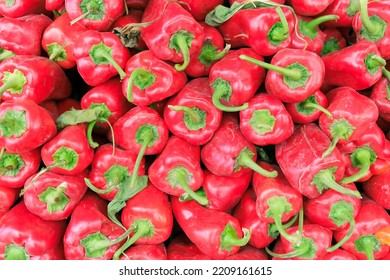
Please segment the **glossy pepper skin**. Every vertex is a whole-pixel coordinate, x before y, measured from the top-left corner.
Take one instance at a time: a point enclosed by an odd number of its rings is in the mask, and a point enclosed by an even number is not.
[[[359,212],[355,219],[356,225],[351,237],[347,242],[343,244],[342,248],[355,254],[358,259],[370,259],[368,260],[379,259],[385,256],[389,251],[389,246],[385,244],[381,244],[380,240],[374,235],[383,227],[389,226],[390,222],[390,217],[384,208],[372,200],[365,197],[361,202],[361,207]],[[337,242],[345,236],[347,229],[343,228],[334,232],[334,237]]]
[[[321,258],[321,260],[357,260],[357,257],[353,254],[348,251],[339,248],[332,252],[325,253]]]
[[[18,1],[10,1],[12,2],[5,1],[0,3],[0,14],[5,17],[14,18],[16,18],[24,16],[30,14],[39,14],[43,13],[44,14],[48,12],[45,9],[45,0],[20,0]]]
[[[299,102],[303,101],[320,89],[325,76],[325,70],[324,65],[320,57],[316,54],[312,52],[299,49],[286,48],[277,52],[272,58],[270,63],[266,63],[259,61],[247,56],[241,56],[241,58],[268,69],[265,80],[265,86],[267,93],[277,98],[281,101],[286,103]]]
[[[311,199],[320,196],[321,193],[329,187],[343,193],[358,197],[360,197],[359,192],[346,189],[336,183],[342,179],[344,175],[345,168],[340,151],[336,147],[326,158],[322,155],[330,144],[330,140],[317,124],[311,124],[301,125],[297,126],[292,136],[282,143],[276,145],[275,152],[276,159],[283,173],[292,186],[301,192],[305,196]]]
[[[59,9],[64,5],[65,1],[66,0],[46,0],[45,3],[45,9],[49,11],[57,10]]]
[[[377,121],[379,114],[378,109],[373,101],[369,98],[361,94],[352,88],[348,87],[339,87],[328,92],[327,96],[329,103],[327,110],[333,115],[331,120],[327,115],[323,114],[320,117],[318,123],[321,129],[326,135],[332,139],[332,143],[325,153],[324,156],[328,154],[333,148],[336,143],[347,143],[358,139],[363,136],[368,129],[370,127]]]
[[[209,79],[213,91],[213,95],[212,99],[214,106],[223,111],[232,112],[239,111],[245,109],[248,105],[247,103],[255,94],[264,81],[265,73],[264,69],[254,64],[240,59],[241,54],[263,61],[263,57],[259,56],[251,48],[241,48],[237,50],[230,50],[222,59],[218,61],[210,68]]]
[[[75,42],[87,29],[79,23],[70,24],[71,19],[69,17],[68,13],[65,13],[60,16],[54,19],[52,23],[44,30],[41,43],[42,47],[47,53],[50,59],[56,62],[60,66],[65,69],[70,69],[76,66],[76,60],[73,53]]]
[[[372,88],[370,96],[370,98],[374,101],[378,108],[380,117],[385,120],[385,121],[390,122],[390,72],[386,70],[382,69],[383,73],[383,77],[380,78],[375,84]]]
[[[69,260],[104,259],[104,260],[111,259],[116,251],[120,246],[129,233],[124,233],[124,230],[119,226],[113,223],[107,216],[107,203],[101,198],[91,192],[87,192],[74,210],[71,216],[65,233],[63,237],[65,258]]]
[[[324,65],[326,73],[324,83],[336,87],[341,87],[345,86],[350,87],[356,90],[363,90],[368,88],[375,84],[382,76],[382,68],[386,63],[382,57],[375,43],[366,40],[362,40],[352,45],[336,51],[327,54],[321,57]],[[343,75],[338,74],[343,72]]]
[[[18,55],[8,59],[0,64],[0,92],[3,101],[18,99],[28,99],[38,103],[50,99],[58,100],[66,98],[70,96],[72,88],[71,82],[65,73],[57,64],[46,57],[31,55]]]
[[[109,201],[113,200],[119,189],[125,181],[127,176],[133,173],[134,166],[136,161],[136,155],[130,151],[124,150],[118,147],[113,148],[112,144],[104,144],[96,149],[94,157],[91,165],[91,169],[88,178],[86,178],[87,185],[92,187],[101,197]],[[139,168],[138,173],[139,177],[145,174],[145,160],[142,159]]]
[[[0,187],[0,219],[7,213],[14,204],[18,198],[19,196],[20,189],[18,188],[12,188],[1,186]]]
[[[178,223],[188,237],[199,249],[202,253],[208,256],[212,259],[225,259],[230,255],[237,253],[241,246],[246,245],[250,237],[250,231],[247,229],[242,229],[237,219],[225,212],[210,210],[202,206],[195,201],[180,202],[178,197],[171,197],[171,202],[173,213]]]
[[[45,220],[58,221],[67,219],[72,213],[77,204],[78,204],[86,192],[87,188],[83,176],[72,176],[62,175],[51,172],[46,172],[40,176],[31,184],[28,183],[35,177],[31,176],[26,182],[26,188],[23,194],[24,203],[29,211]]]
[[[201,252],[197,246],[184,234],[179,235],[174,237],[169,243],[167,247],[167,256],[168,260],[210,260],[210,257]]]
[[[122,252],[133,244],[142,245],[155,245],[160,244],[165,241],[171,236],[173,225],[173,215],[171,205],[168,198],[168,195],[158,189],[149,182],[145,188],[136,195],[128,200],[121,214],[121,221],[126,228],[133,228],[133,233],[130,234],[130,238],[126,242],[114,255],[114,259],[121,257]]]
[[[4,215],[0,221],[0,259],[7,260],[60,260],[64,259],[64,253],[62,244],[62,240],[66,227],[66,221],[47,221],[31,213],[26,207],[23,201],[19,201],[8,213]]]
[[[176,70],[172,64],[161,60],[149,50],[145,50],[134,55],[126,62],[125,69],[126,75],[122,82],[122,92],[129,102],[139,106],[147,106],[155,102],[157,102],[176,94],[180,89],[184,87],[187,82],[187,77],[184,72]]]
[[[222,111],[218,110],[212,103],[212,90],[209,84],[209,79],[205,77],[203,78],[197,78],[190,81],[181,89],[179,93],[168,100],[164,110],[164,120],[169,130],[175,135],[182,138],[191,144],[196,145],[204,145],[210,140],[221,123],[222,117]]]
[[[236,12],[229,18],[224,18],[211,26],[219,25],[217,29],[221,32],[226,43],[230,44],[233,48],[237,48],[246,46],[251,48],[258,54],[262,56],[269,56],[273,55],[282,49],[290,46],[291,40],[291,36],[294,30],[295,21],[291,10],[285,7],[265,7],[251,9],[251,6],[247,9],[243,9]],[[210,23],[206,18],[206,23],[210,24]],[[214,11],[221,8],[217,7]]]
[[[49,112],[31,100],[11,100],[0,103],[0,146],[12,151],[20,152],[33,150],[44,144],[56,135],[57,131],[55,123]],[[9,123],[14,123],[13,128],[9,127]]]
[[[73,126],[69,126],[61,131],[52,139],[43,145],[41,151],[41,157],[44,164],[54,173],[65,175],[75,175],[80,173],[86,169],[92,162],[94,154],[94,150],[90,146],[86,134],[86,125],[75,125]]]
[[[132,246],[124,252],[120,259],[123,260],[167,260],[167,253],[165,245],[162,242],[161,244],[153,245],[146,244],[144,245],[136,245]]]
[[[247,244],[248,245],[243,246],[236,254],[228,256],[225,260],[269,260],[269,256],[266,252],[265,250],[261,249],[260,250],[252,246]]]
[[[207,14],[217,6],[222,5],[224,1],[222,0],[203,1],[201,0],[184,0],[182,6],[191,13],[194,18],[198,21],[204,21],[205,18]]]
[[[388,210],[390,209],[390,199],[388,195],[387,195],[390,189],[390,170],[388,170],[382,174],[377,175],[373,176],[368,180],[364,182],[363,181],[362,187],[365,193],[369,197],[384,208]]]
[[[0,48],[1,52],[0,59],[1,61],[6,58],[13,55],[41,55],[41,39],[45,29],[53,22],[49,17],[42,14],[30,14],[16,18],[12,18],[4,17],[0,18]],[[31,31],[28,36],[23,36],[23,31],[30,27]]]
[[[239,125],[238,115],[234,113],[225,113],[220,126],[214,134],[211,140],[201,148],[201,158],[203,163],[208,170],[213,173],[220,176],[228,176],[237,177],[242,175],[247,172],[255,171],[270,177],[277,177],[277,172],[267,172],[256,164],[257,152],[253,143],[252,143],[243,136],[240,130]]]
[[[151,0],[143,13],[142,23],[150,23],[145,27],[141,28],[140,32],[142,38],[150,51],[161,60],[167,60],[176,63],[175,68],[181,72],[187,67],[190,60],[190,56],[198,49],[202,46],[204,34],[203,29],[198,21],[195,20],[193,16],[178,3],[165,0]]]
[[[252,178],[252,173],[250,172],[245,173],[238,177],[223,176],[219,176],[214,174],[207,170],[204,170],[204,180],[202,186],[207,198],[209,202],[208,208],[219,211],[225,211],[227,212],[233,209],[241,199],[251,182]]]
[[[91,86],[95,86],[100,85],[119,74],[120,78],[123,79],[126,75],[123,69],[127,61],[130,57],[130,52],[121,42],[117,36],[110,32],[101,32],[94,30],[88,30],[81,34],[75,42],[73,53],[76,60],[77,68],[80,75],[87,84]]]
[[[71,20],[78,22],[85,26],[88,30],[106,31],[110,28],[111,24],[119,17],[124,14],[125,10],[124,1],[120,0],[65,0],[65,8]]]
[[[322,25],[325,27],[345,27],[349,28],[352,27],[352,21],[354,16],[359,10],[359,0],[335,0],[319,15],[337,15],[339,18],[336,20],[326,22]]]
[[[331,4],[332,4],[334,0],[327,0],[319,2],[314,0],[288,0],[287,3],[288,4],[294,9],[297,14],[304,16],[316,16],[322,12]]]
[[[226,45],[221,33],[219,32],[217,28],[208,25],[204,22],[199,22],[203,28],[204,32],[203,46],[191,55],[190,62],[185,71],[188,76],[196,78],[199,77],[204,77],[208,76],[210,71],[211,67],[227,53],[231,46],[227,44]]]
[[[357,41],[364,40],[368,40],[374,42],[378,48],[382,58],[386,60],[390,59],[390,53],[389,49],[390,43],[390,28],[389,24],[390,16],[390,3],[385,1],[377,2],[372,2],[368,3],[368,0],[363,0],[365,1],[360,1],[360,11],[356,13],[354,17],[352,22],[352,26],[354,30],[357,35]]]
[[[240,126],[240,130],[245,137],[254,144],[261,146],[274,145],[282,142],[292,135],[294,128],[294,123],[284,104],[278,99],[267,94],[259,93],[248,102],[248,106],[249,107],[239,112]]]
[[[25,152],[11,152],[6,150],[5,149],[0,158],[0,185],[5,186],[8,188],[21,188],[24,184],[28,178],[37,172],[40,166],[41,162],[40,153],[39,149],[35,149]]]
[[[200,160],[200,146],[190,144],[181,138],[175,136],[171,136],[168,141],[164,149],[153,162],[150,166],[148,172],[150,181],[159,189],[164,192],[173,196],[187,195],[195,199],[203,205],[207,205],[208,201],[194,192],[201,187],[204,179],[204,176]]]

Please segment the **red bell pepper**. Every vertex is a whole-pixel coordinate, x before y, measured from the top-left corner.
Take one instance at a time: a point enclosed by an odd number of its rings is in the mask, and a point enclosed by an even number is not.
[[[388,26],[390,19],[390,3],[385,1],[377,2],[370,1],[368,4],[368,0],[360,0],[360,11],[356,13],[354,17],[352,22],[352,26],[354,30],[357,35],[357,41],[363,40],[367,40],[371,41],[375,43],[382,57],[386,60],[390,59],[390,26]]]
[[[207,14],[219,5],[222,5],[224,1],[222,0],[202,1],[204,0],[183,0],[181,4],[187,10],[188,10],[197,21],[204,21]]]
[[[240,124],[240,129],[244,137],[245,137],[254,144],[261,146],[274,145],[282,142],[292,135],[294,128],[293,120],[283,104],[279,99],[267,94],[258,94],[248,102],[248,106],[249,107],[239,112]]]
[[[0,4],[0,15],[11,18],[16,18],[28,15],[29,14],[39,14],[43,13],[44,14],[48,12],[45,9],[45,0],[20,0],[16,1],[1,1]]]
[[[328,105],[328,101],[325,94],[318,90],[314,94],[310,96],[305,100],[301,102],[293,103],[289,103],[285,104],[286,109],[290,115],[294,123],[299,124],[306,124],[314,122],[318,120],[322,113],[325,113],[329,118],[333,118],[331,114],[326,108]]]
[[[72,86],[70,81],[65,73],[56,63],[45,57],[32,55],[19,55],[10,58],[0,64],[0,95],[2,100],[27,99],[33,100],[35,103],[39,103],[45,100],[52,99],[58,100],[67,98],[71,95]]]
[[[26,182],[26,186],[28,186],[25,190],[23,195],[24,203],[29,211],[45,220],[59,221],[67,219],[71,214],[86,192],[88,188],[84,182],[84,178],[80,175],[76,176],[72,176],[62,175],[51,172],[47,172],[38,177],[33,184],[29,184],[34,177],[33,175]]]
[[[178,94],[169,99],[164,110],[164,120],[169,130],[175,135],[182,138],[191,144],[196,145],[204,145],[210,140],[221,123],[222,117],[222,112],[215,107],[212,102],[212,90],[209,84],[209,79],[205,77],[206,78],[197,78],[192,80],[183,87]]]
[[[49,11],[52,11],[60,9],[64,4],[65,2],[65,0],[45,0],[45,9]]]
[[[210,257],[202,253],[196,245],[184,234],[179,235],[174,237],[169,243],[167,247],[167,256],[168,260],[210,260]]]
[[[169,63],[161,60],[149,50],[145,50],[136,54],[129,59],[126,64],[125,69],[126,76],[123,80],[122,85],[122,92],[129,102],[139,106],[147,106],[155,102],[157,102],[176,94],[180,89],[184,87],[187,82],[187,77],[184,72],[179,72]]]
[[[380,117],[385,120],[385,121],[390,122],[390,71],[389,71],[384,68],[382,68],[383,77],[378,80],[372,88],[370,96],[370,98],[374,101],[378,108]]]
[[[348,251],[339,248],[331,252],[326,253],[319,259],[324,260],[357,260],[357,257],[353,254]]]
[[[337,87],[347,86],[357,90],[363,90],[368,88],[375,84],[382,76],[382,68],[387,62],[382,58],[378,49],[374,43],[366,40],[362,40],[352,45],[336,51],[327,54],[321,57],[324,65],[326,74],[324,81],[325,84]],[[339,74],[343,72],[343,76]]]
[[[215,63],[217,61],[224,57],[230,48],[228,43],[225,47],[225,42],[220,32],[214,27],[208,25],[204,22],[199,22],[203,28],[204,32],[203,46],[191,55],[189,64],[185,70],[185,72],[188,76],[196,78],[197,77],[204,77],[208,76],[211,68]]]
[[[355,218],[355,228],[351,236],[346,243],[343,244],[342,248],[355,254],[358,259],[369,259],[367,260],[379,259],[384,256],[389,252],[390,247],[385,244],[381,244],[380,240],[374,235],[383,227],[390,226],[390,217],[384,208],[372,200],[365,197],[361,202],[361,207],[358,214]],[[343,228],[334,232],[334,237],[337,243],[347,235],[348,228]]]
[[[262,168],[256,163],[257,157],[257,152],[254,144],[245,138],[240,131],[237,114],[231,113],[225,113],[220,126],[214,134],[211,140],[201,148],[201,158],[203,163],[210,172],[220,176],[232,176],[236,177],[241,176],[245,173],[255,171],[267,177],[276,177],[278,172],[274,171],[270,172]]]
[[[330,189],[321,194],[319,197],[312,199],[306,199],[304,202],[305,217],[309,219],[312,222],[318,224],[331,230],[338,230],[342,228],[348,228],[348,232],[343,239],[338,242],[326,250],[331,252],[341,247],[351,236],[355,227],[355,218],[359,212],[361,205],[361,200],[358,198],[345,195]],[[344,185],[344,187],[353,190],[357,189],[354,184]]]
[[[337,20],[325,22],[322,26],[329,27],[337,27],[335,28],[344,27],[348,28],[352,27],[352,21],[354,16],[359,10],[359,0],[335,0],[319,15],[338,15],[339,17]]]
[[[124,252],[120,259],[123,260],[167,260],[167,253],[165,245],[162,242],[161,244],[153,245],[145,244],[132,246]]]
[[[69,260],[104,259],[105,260],[112,259],[114,254],[128,236],[131,230],[125,232],[121,227],[111,222],[107,215],[107,202],[93,193],[87,192],[83,198],[78,204],[72,213],[65,233],[63,237],[65,258]]]
[[[207,199],[195,192],[200,188],[204,180],[204,176],[200,160],[200,146],[193,145],[182,139],[176,136],[171,136],[168,141],[164,149],[153,162],[150,166],[148,172],[150,181],[159,189],[164,192],[173,196],[181,196],[181,198],[188,196],[194,199],[199,203],[206,206],[208,203]]]
[[[86,125],[75,125],[73,126],[69,126],[61,131],[52,139],[43,145],[41,151],[41,158],[46,167],[42,172],[49,170],[55,173],[65,175],[77,175],[86,169],[92,162],[94,155],[94,151],[90,146],[86,134]],[[42,175],[39,172],[37,176]],[[34,179],[30,182],[34,182]]]
[[[118,192],[118,189],[122,187],[128,176],[133,173],[134,166],[136,161],[136,156],[133,152],[122,149],[118,147],[114,147],[110,144],[106,144],[97,148],[91,165],[91,169],[88,177],[84,180],[90,188],[97,193],[104,199],[112,201]],[[138,176],[141,176],[145,174],[145,161],[143,158],[138,168]]]
[[[227,213],[208,209],[204,207],[195,201],[191,201],[181,202],[177,196],[171,197],[172,210],[176,220],[190,240],[197,246],[202,253],[208,256],[212,259],[225,259],[230,255],[237,253],[239,249],[247,244],[250,238],[250,230],[241,228],[241,227],[237,219]]]
[[[202,186],[209,203],[208,208],[214,210],[227,212],[233,209],[240,200],[249,186],[251,182],[252,178],[252,173],[250,172],[245,173],[238,177],[223,176],[219,176],[214,174],[207,170],[204,170],[204,180]]]
[[[19,196],[20,189],[18,188],[12,188],[1,186],[0,187],[0,219],[7,213],[17,200]]]
[[[358,139],[363,136],[368,129],[370,127],[377,121],[379,114],[378,109],[373,101],[350,87],[339,87],[334,89],[327,94],[329,105],[326,109],[333,115],[331,120],[327,115],[322,114],[319,119],[319,125],[326,135],[332,139],[330,147],[325,151],[323,156],[327,156],[338,143],[347,143]]]
[[[127,61],[130,57],[130,51],[124,46],[123,46],[119,38],[111,32],[101,32],[94,30],[88,30],[81,34],[75,42],[73,52],[77,65],[77,69],[80,75],[87,84],[91,86],[95,86],[100,85],[107,81],[111,78],[119,74],[120,78],[123,79],[126,74],[123,69]]]
[[[119,17],[124,14],[125,10],[125,4],[123,0],[65,0],[65,8],[72,22],[79,22],[83,25],[90,30],[107,31],[110,27],[113,22]]]
[[[47,221],[31,213],[26,207],[23,201],[21,201],[10,210],[0,219],[0,259],[5,260],[59,260],[64,259],[64,252],[62,244],[62,239],[67,225],[65,221]]]
[[[14,55],[41,55],[41,39],[45,29],[53,22],[49,17],[42,14],[29,14],[16,18],[12,18],[4,17],[0,18],[0,62],[5,59]],[[30,31],[28,36],[24,36],[24,32],[28,27]]]
[[[212,26],[218,27],[224,38],[226,43],[230,44],[234,48],[244,47],[245,46],[250,47],[257,53],[262,56],[269,56],[273,55],[282,49],[289,47],[291,42],[291,36],[294,31],[295,21],[291,8],[268,5],[263,1],[252,1],[249,3],[240,3],[236,2],[229,8],[222,6],[216,7],[206,18],[206,23]]]
[[[6,150],[18,152],[29,151],[37,148],[48,141],[56,135],[57,131],[54,121],[49,112],[44,109],[31,100],[11,100],[0,103],[0,147],[4,147]]]
[[[12,152],[5,150],[1,152],[0,159],[0,185],[8,186],[6,188],[18,188],[22,187],[27,179],[38,171],[41,162],[40,153],[39,149],[35,149],[25,152]]]
[[[325,10],[328,6],[332,4],[334,0],[327,0],[319,2],[315,0],[287,0],[287,4],[291,6],[297,14],[304,16],[316,16],[318,15]]]
[[[209,78],[213,93],[212,99],[214,106],[223,111],[234,112],[246,109],[249,105],[247,103],[255,94],[264,81],[265,73],[264,69],[256,65],[240,59],[241,55],[253,57],[256,59],[263,62],[263,57],[259,56],[251,48],[241,48],[237,50],[231,50],[220,60],[215,63],[210,69]]]
[[[198,49],[202,46],[204,34],[203,29],[199,22],[195,20],[193,16],[178,3],[173,1],[163,0],[150,0],[144,12],[142,21],[146,26],[140,29],[140,33],[149,50],[157,57],[162,60],[167,60],[176,63],[175,68],[179,71],[185,70],[190,60],[190,56]]]
[[[384,208],[388,210],[390,210],[390,198],[388,194],[390,190],[390,170],[388,170],[382,174],[373,176],[362,184],[362,188],[367,196],[369,197]]]
[[[336,183],[342,179],[344,174],[345,168],[341,154],[337,148],[333,149],[331,153],[326,157],[321,156],[330,144],[330,140],[317,124],[311,123],[297,126],[292,136],[280,144],[276,145],[275,152],[276,159],[283,173],[292,186],[297,189],[305,196],[311,199],[318,197],[325,190],[329,188],[333,189],[344,194],[357,197],[362,197],[358,191],[348,189]]]
[[[320,89],[325,76],[325,70],[324,65],[320,57],[316,54],[312,52],[298,49],[285,48],[277,52],[271,59],[271,63],[267,63],[242,55],[240,58],[251,62],[269,70],[267,73],[265,80],[265,86],[267,93],[277,98],[286,103],[299,102],[303,101]]]
[[[80,23],[70,24],[70,19],[68,13],[65,13],[53,20],[53,22],[44,30],[41,43],[42,47],[47,53],[50,59],[54,61],[64,69],[70,69],[76,66],[76,60],[73,53],[75,42],[87,29],[82,25]]]
[[[348,45],[347,44],[346,40],[341,32],[336,28],[327,28],[322,31],[325,35],[325,39],[324,44],[322,50],[320,54],[322,56],[331,52],[333,52],[341,49],[346,47]]]
[[[173,225],[173,218],[172,209],[168,197],[168,195],[161,191],[151,184],[149,182],[146,187],[136,195],[127,201],[125,206],[122,211],[121,216],[122,224],[127,228],[132,228],[133,230],[129,238],[114,255],[114,259],[119,259],[124,251],[133,244],[142,245],[148,244],[151,245],[156,245],[166,241],[171,236]]]

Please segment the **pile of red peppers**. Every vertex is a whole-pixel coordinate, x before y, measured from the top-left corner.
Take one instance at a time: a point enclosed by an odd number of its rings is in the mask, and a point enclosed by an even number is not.
[[[179,0],[13,0],[0,3],[0,259],[10,260],[65,259],[195,260],[222,259],[377,260],[390,259],[390,62],[390,1],[386,0],[273,0]]]

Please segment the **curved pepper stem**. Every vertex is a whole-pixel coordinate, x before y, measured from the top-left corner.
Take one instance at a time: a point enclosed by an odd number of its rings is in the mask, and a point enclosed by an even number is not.
[[[312,39],[314,39],[316,35],[317,37],[318,32],[317,29],[319,25],[325,22],[333,20],[336,20],[340,17],[336,15],[327,15],[323,16],[317,17],[315,19],[308,21],[301,21],[299,28],[302,33],[303,34],[308,37]]]
[[[355,228],[355,220],[352,218],[349,222],[349,228],[345,236],[337,243],[331,247],[327,249],[327,252],[332,252],[339,248],[348,241],[351,237]]]
[[[183,121],[186,126],[189,130],[199,130],[207,126],[206,119],[206,112],[202,110],[201,110],[197,107],[192,107],[176,105],[177,106],[169,105],[168,106],[169,109],[175,111],[182,111],[184,115]]]
[[[183,58],[183,63],[181,64],[175,64],[174,68],[178,71],[183,71],[186,69],[190,62],[190,51],[191,43],[195,36],[187,31],[183,30],[181,30],[171,36],[170,40],[169,47],[181,53]]]
[[[113,185],[109,186],[107,189],[100,189],[95,186],[90,180],[89,178],[84,178],[84,181],[88,188],[89,188],[94,192],[98,194],[107,194],[114,190],[117,186]]]
[[[272,251],[267,247],[265,247],[266,252],[270,255],[274,257],[281,258],[286,258],[303,257],[312,258],[314,255],[316,250],[314,241],[310,238],[308,238],[304,237],[299,244],[294,244],[294,250],[288,253],[283,254],[279,254]]]
[[[363,25],[368,32],[373,35],[378,35],[376,34],[380,33],[379,26],[378,26],[371,21],[369,16],[368,13],[368,0],[359,0],[360,4],[360,15],[362,22]]]
[[[231,47],[231,45],[230,44],[226,44],[225,48],[219,52],[217,52],[217,48],[212,44],[211,40],[206,40],[202,48],[202,50],[199,56],[198,55],[198,59],[203,65],[207,66],[205,67],[210,66],[213,62],[221,59],[227,54]]]
[[[244,234],[242,238],[237,238],[237,233],[233,226],[228,223],[221,234],[220,239],[220,249],[223,249],[229,252],[231,251],[234,246],[240,246],[240,247],[244,246],[249,242],[251,235],[251,230],[244,228],[242,230]]]
[[[280,19],[280,23],[279,21],[274,24],[271,28],[267,36],[270,41],[270,43],[277,46],[278,45],[283,41],[287,39],[289,35],[289,27],[287,19],[280,6],[276,6],[275,10],[278,15]]]
[[[118,260],[124,251],[137,241],[139,239],[143,237],[152,237],[154,234],[154,227],[150,221],[148,220],[144,220],[140,219],[135,221],[131,227],[134,231],[134,235],[125,242],[115,253],[113,257],[114,260]]]
[[[265,169],[260,166],[252,159],[253,155],[254,155],[252,151],[247,148],[244,148],[236,158],[235,161],[235,169],[239,169],[240,167],[244,167],[249,168],[256,172],[265,177],[272,178],[274,178],[278,176],[278,172],[276,170],[272,171],[265,170]]]
[[[390,71],[388,71],[384,66],[382,69],[382,74],[389,82],[390,80]]]
[[[332,140],[330,146],[324,152],[322,155],[323,159],[324,158],[330,155],[333,151],[337,144],[340,139],[347,140],[348,140],[355,130],[356,128],[347,120],[343,118],[341,119],[337,119],[332,122],[329,127],[330,132]]]
[[[312,95],[305,100],[296,104],[296,105],[304,110],[310,109],[314,109],[320,111],[326,115],[329,119],[333,119],[333,117],[331,113],[325,108],[317,103],[316,99],[314,95]]]
[[[212,87],[214,90],[214,94],[213,92],[212,99],[213,105],[217,108],[222,111],[229,112],[236,112],[244,110],[248,107],[248,103],[244,103],[243,105],[239,106],[227,106],[223,104],[222,105],[221,99],[228,101],[230,100],[230,97],[232,93],[232,89],[228,81],[218,78],[212,83]]]
[[[136,86],[141,90],[143,90],[150,86],[155,82],[156,78],[156,76],[150,71],[146,70],[142,68],[138,68],[133,71],[132,72],[128,81],[127,90],[127,99],[129,102],[133,102],[134,98],[133,97],[133,87]]]
[[[353,167],[360,167],[360,170],[356,173],[350,176],[344,178],[339,182],[343,184],[348,184],[354,182],[355,182],[367,175],[370,169],[371,165],[375,162],[377,157],[375,151],[367,146],[363,146],[358,148],[350,155]]]

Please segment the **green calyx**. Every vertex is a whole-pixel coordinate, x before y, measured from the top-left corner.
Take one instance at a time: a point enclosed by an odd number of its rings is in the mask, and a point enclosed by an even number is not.
[[[16,69],[12,72],[3,72],[3,76],[2,80],[1,80],[3,84],[0,88],[0,97],[2,96],[4,92],[9,91],[9,93],[14,94],[20,94],[23,92],[25,84],[27,83],[27,79],[25,75],[20,70]]]
[[[47,205],[47,209],[49,213],[59,212],[64,210],[68,204],[69,204],[70,200],[66,194],[64,193],[68,185],[64,182],[59,185],[55,187],[50,186],[38,196],[39,200]]]
[[[278,46],[289,37],[289,28],[287,20],[285,15],[279,5],[275,9],[278,14],[280,19],[281,20],[277,22],[272,26],[267,34],[268,41],[274,46]]]
[[[366,57],[364,61],[367,71],[373,76],[379,71],[381,71],[381,68],[386,65],[386,60],[385,60],[380,56],[374,53],[369,53]]]
[[[266,170],[257,164],[253,159],[254,153],[248,148],[244,148],[235,159],[235,163],[234,170],[236,173],[241,167],[248,168],[249,168],[256,172],[265,177],[272,178],[273,178],[277,177],[278,173],[277,171],[270,171]]]
[[[249,123],[251,127],[256,133],[260,135],[264,135],[273,131],[274,130],[274,126],[276,122],[276,117],[271,114],[270,110],[266,109],[260,109],[262,110],[258,110],[254,111]]]
[[[4,260],[29,260],[30,258],[30,257],[25,248],[21,246],[14,244],[10,244],[6,246],[5,245]]]
[[[368,260],[374,260],[374,252],[379,251],[381,247],[381,245],[379,239],[374,235],[363,235],[354,241],[355,249],[360,252],[366,255]]]
[[[318,191],[320,194],[324,191],[328,189],[333,189],[333,190],[343,194],[359,198],[362,198],[361,194],[358,191],[345,188],[337,183],[335,180],[334,172],[337,170],[337,167],[333,167],[335,168],[330,168],[319,171],[313,178],[313,179],[310,185],[315,186],[316,186]]]
[[[361,146],[363,147],[358,147],[350,156],[353,168],[354,167],[360,167],[360,170],[356,173],[348,177],[344,177],[341,181],[341,183],[346,184],[348,184],[357,181],[367,175],[369,171],[371,165],[376,161],[377,157],[375,151],[367,146]]]
[[[221,78],[217,78],[217,79],[213,81],[211,85],[214,91],[212,98],[213,105],[217,108],[222,111],[231,112],[235,112],[243,110],[247,108],[248,107],[248,103],[246,103],[240,106],[227,106],[221,103],[221,99],[226,101],[229,102],[232,94],[232,89],[228,81],[224,80]]]
[[[183,113],[183,119],[184,123],[188,129],[192,131],[196,131],[206,127],[206,111],[202,110],[197,107],[192,107],[176,105],[175,106],[171,105],[167,105],[169,109],[175,111],[182,111]]]
[[[283,254],[273,253],[267,246],[265,249],[267,253],[274,257],[281,258],[292,258],[297,257],[305,259],[313,259],[318,249],[313,239],[309,238],[303,237],[301,241],[299,243],[293,244],[292,243],[293,251]]]
[[[73,149],[62,146],[52,155],[54,163],[57,167],[64,169],[69,171],[75,168],[78,162],[79,158],[79,157],[78,153],[73,150]]]
[[[209,66],[215,61],[219,60],[225,56],[230,49],[231,45],[227,44],[223,50],[219,52],[218,51],[217,47],[215,47],[210,39],[206,39],[205,43],[203,44],[201,53],[198,57],[199,62],[205,66],[207,67]]]
[[[27,128],[26,111],[11,110],[7,110],[4,114],[0,120],[0,129],[2,136],[3,137],[8,138],[15,137],[19,137],[26,132]]]
[[[79,6],[83,14],[79,17],[71,22],[74,23],[77,21],[85,18],[94,21],[99,21],[103,19],[103,18],[106,13],[104,0],[84,0],[80,2]]]
[[[318,110],[322,112],[328,116],[328,118],[332,119],[333,118],[331,113],[326,109],[320,105],[318,103],[315,95],[311,95],[305,100],[301,102],[296,103],[296,110],[300,113],[305,115],[308,116],[312,115],[316,110]]]
[[[127,88],[127,98],[129,102],[133,102],[133,87],[136,86],[141,90],[144,90],[149,87],[153,85],[156,80],[156,76],[150,71],[140,68],[138,68],[133,71],[132,72],[129,78]]]
[[[351,17],[352,17],[359,11],[360,7],[360,5],[359,0],[350,0],[349,2],[349,6],[348,6],[346,11],[348,16]]]
[[[15,5],[16,0],[5,0],[6,6],[10,8],[11,7],[14,5]]]
[[[123,79],[126,75],[126,74],[113,57],[112,52],[112,48],[111,48],[103,43],[99,43],[92,46],[89,52],[90,57],[93,62],[97,65],[112,65],[117,71],[121,79]]]
[[[165,180],[170,184],[172,188],[182,188],[186,194],[185,196],[189,196],[191,197],[200,204],[203,205],[208,205],[208,199],[190,188],[190,185],[193,179],[193,175],[188,169],[183,166],[177,166],[168,171],[168,175],[166,179]]]
[[[105,172],[104,173],[104,177],[107,185],[107,189],[109,189],[117,187],[124,182],[126,178],[129,174],[129,172],[127,168],[123,166],[118,164],[114,164]]]
[[[323,153],[322,157],[326,157],[331,154],[340,139],[347,140],[351,137],[356,128],[347,120],[343,118],[339,119],[337,119],[332,122],[329,127],[330,133],[332,140],[331,144],[330,145],[327,150]]]
[[[66,43],[61,46],[56,42],[52,43],[47,45],[47,52],[49,55],[49,59],[53,61],[65,61],[67,58],[67,53],[64,48],[65,48]]]
[[[386,29],[387,29],[387,22],[382,19],[376,15],[370,16],[368,14],[368,0],[360,0],[360,15],[362,23],[362,27],[360,31],[361,36],[369,41],[376,42],[380,40],[384,37]]]
[[[302,34],[307,37],[311,39],[315,39],[315,38],[318,34],[318,26],[323,23],[327,21],[336,20],[340,17],[336,15],[326,15],[324,16],[318,17],[314,19],[309,21],[301,20],[299,22],[299,29]]]
[[[22,157],[18,154],[10,154],[5,152],[1,157],[0,160],[0,175],[3,176],[7,176],[16,177],[24,166],[25,166],[25,162]]]
[[[338,41],[334,38],[331,38],[324,42],[324,44],[323,48],[320,54],[322,56],[327,54],[341,49],[341,48]]]
[[[14,54],[13,52],[0,47],[0,62],[1,62],[11,57],[15,56],[15,52]]]
[[[238,238],[238,234],[236,230],[232,225],[228,223],[225,227],[223,231],[220,236],[220,249],[225,251],[230,252],[234,246],[240,246],[240,247],[244,246],[249,242],[251,235],[251,230],[249,230],[245,228],[242,229],[243,233],[244,233],[242,238]]]
[[[189,50],[191,47],[192,42],[195,37],[193,34],[185,30],[181,30],[171,36],[169,44],[169,48],[174,49],[177,53],[181,53],[183,58],[183,63],[181,64],[175,64],[174,68],[178,71],[184,71],[187,67],[189,65],[190,59],[190,52]]]

